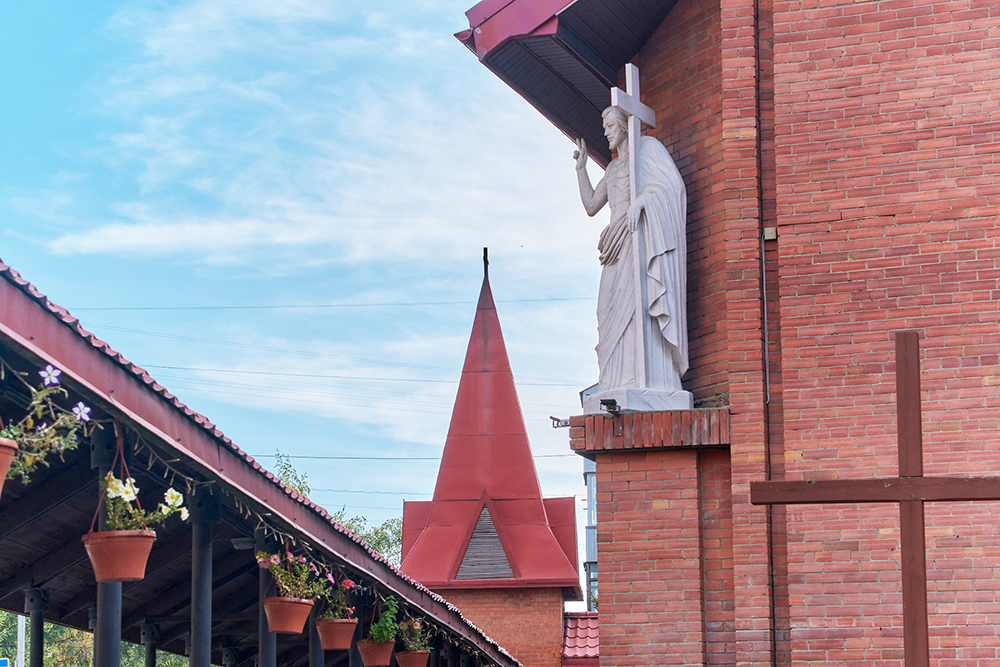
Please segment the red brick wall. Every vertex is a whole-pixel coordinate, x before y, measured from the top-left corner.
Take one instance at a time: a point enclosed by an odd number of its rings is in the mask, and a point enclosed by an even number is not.
[[[444,597],[459,608],[464,616],[481,629],[527,667],[560,667],[562,658],[563,600],[561,588],[538,588],[534,589],[494,589],[437,591]]]
[[[925,475],[1000,473],[1000,400],[997,389],[1000,318],[1000,79],[1000,4],[991,0],[834,3],[817,0],[774,1],[774,25],[777,204],[779,232],[782,365],[786,474],[790,479],[886,476],[896,475],[892,330],[911,328],[921,331]],[[895,506],[788,508],[790,600],[794,660],[853,666],[901,664],[898,522]],[[1000,594],[995,578],[1000,546],[996,503],[928,505],[927,528],[932,665],[1000,664]]]
[[[686,449],[649,452],[618,452],[597,454],[597,523],[601,665],[732,665],[736,664],[734,613],[731,510],[728,451]]]
[[[721,140],[720,21],[718,0],[680,0],[634,61],[640,69],[642,95],[645,103],[657,111],[657,128],[646,133],[658,138],[668,149],[684,178],[688,194],[688,308],[691,370],[686,384],[699,400],[727,391],[726,338],[726,310],[724,292],[719,286],[725,281],[723,190],[719,163],[721,159]]]

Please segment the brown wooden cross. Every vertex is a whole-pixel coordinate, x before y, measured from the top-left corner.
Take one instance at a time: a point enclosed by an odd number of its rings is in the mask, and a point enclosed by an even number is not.
[[[751,482],[751,503],[759,505],[884,502],[898,502],[900,506],[900,532],[903,609],[904,665],[908,667],[929,667],[929,656],[924,515],[924,503],[930,501],[983,501],[1000,500],[1000,477],[922,477],[922,445],[918,335],[916,331],[900,331],[895,334],[896,360],[898,458],[899,477],[890,478],[831,480]]]

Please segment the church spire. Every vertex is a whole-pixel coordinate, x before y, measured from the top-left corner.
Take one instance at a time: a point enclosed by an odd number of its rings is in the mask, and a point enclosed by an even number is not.
[[[422,503],[405,503],[402,571],[433,589],[478,587],[486,580],[512,587],[556,586],[577,587],[575,513],[572,498],[543,500],[488,275],[488,255],[484,247],[484,278],[433,499]]]

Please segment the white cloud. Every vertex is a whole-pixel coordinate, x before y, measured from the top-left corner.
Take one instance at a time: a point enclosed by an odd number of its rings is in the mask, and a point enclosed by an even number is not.
[[[110,164],[138,171],[139,199],[116,206],[117,219],[93,222],[51,241],[49,249],[60,254],[95,253],[184,256],[186,261],[253,262],[262,256],[314,266],[333,261],[366,262],[390,255],[396,261],[429,261],[467,256],[471,247],[487,245],[534,259],[550,256],[553,245],[590,256],[596,236],[573,229],[585,220],[576,197],[569,143],[537,113],[498,82],[445,30],[420,28],[418,11],[390,22],[392,14],[364,13],[360,4],[265,3],[200,0],[171,7],[128,9],[117,14],[110,27],[142,44],[142,58],[121,68],[108,83],[104,111],[131,129],[114,134],[102,157]]]

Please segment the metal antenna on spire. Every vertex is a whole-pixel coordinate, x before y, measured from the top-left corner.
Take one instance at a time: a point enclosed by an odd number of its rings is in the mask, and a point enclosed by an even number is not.
[[[489,264],[488,255],[488,247],[484,247],[483,250],[484,275],[484,278],[488,279],[488,268]]]

